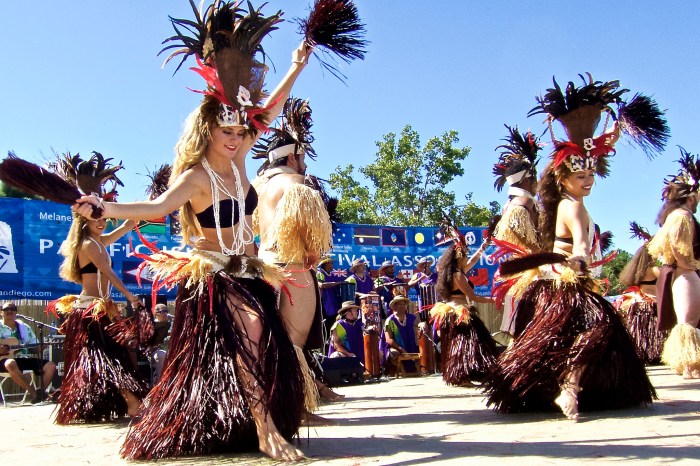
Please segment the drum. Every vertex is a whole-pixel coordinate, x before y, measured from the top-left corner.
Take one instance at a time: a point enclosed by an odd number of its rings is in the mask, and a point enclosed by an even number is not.
[[[435,373],[436,367],[436,363],[435,348],[430,336],[424,333],[426,332],[420,331],[418,341],[420,358],[419,359],[421,372],[425,374],[430,373]]]
[[[397,283],[393,285],[392,290],[392,295],[395,297],[400,296],[407,297],[408,295],[408,288],[407,284],[403,283]]]
[[[363,339],[364,337],[365,369],[372,378],[378,378],[381,376],[381,372],[379,348],[379,335],[375,332],[364,334]]]
[[[367,333],[378,333],[381,327],[380,295],[373,293],[369,293],[360,295],[360,304],[364,328]]]
[[[418,288],[419,294],[418,298],[419,304],[419,310],[421,317],[421,321],[428,321],[428,317],[430,309],[434,306],[437,301],[438,301],[436,288],[434,283],[421,283]]]
[[[339,304],[341,304],[346,301],[355,301],[356,284],[349,282],[341,282],[333,288],[336,290]]]

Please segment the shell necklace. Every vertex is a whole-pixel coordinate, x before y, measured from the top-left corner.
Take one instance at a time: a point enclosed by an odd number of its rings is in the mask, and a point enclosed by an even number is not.
[[[229,256],[236,255],[242,255],[245,251],[245,245],[249,244],[253,242],[253,235],[252,230],[247,224],[245,220],[245,202],[243,190],[239,172],[232,160],[230,164],[235,180],[235,189],[236,193],[235,197],[230,193],[226,187],[223,179],[212,169],[204,156],[201,161],[202,166],[209,176],[212,195],[212,202],[216,231],[219,244],[222,253]],[[237,202],[232,202],[232,221],[235,217],[236,204],[238,208],[238,223],[231,226],[233,233],[233,241],[230,248],[224,243],[222,233],[220,222],[220,192]]]

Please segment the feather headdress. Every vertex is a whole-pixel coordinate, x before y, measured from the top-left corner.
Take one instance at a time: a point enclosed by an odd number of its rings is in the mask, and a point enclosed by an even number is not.
[[[241,126],[251,129],[266,131],[263,116],[267,110],[261,103],[266,96],[263,89],[267,66],[255,58],[259,55],[265,59],[262,41],[268,34],[277,29],[276,25],[282,21],[282,10],[267,18],[261,12],[262,6],[256,10],[248,0],[248,10],[240,7],[241,2],[232,3],[216,0],[202,12],[197,10],[194,0],[189,1],[195,15],[195,20],[170,18],[176,34],[165,40],[163,44],[173,42],[162,49],[161,53],[175,48],[166,59],[164,65],[176,57],[181,57],[176,73],[189,56],[194,55],[198,66],[190,68],[204,78],[209,88],[201,92],[205,95],[202,110],[207,121],[215,121],[221,126]]]
[[[115,201],[117,196],[117,186],[125,186],[115,174],[124,167],[121,163],[114,165],[110,163],[113,159],[104,157],[101,153],[92,151],[92,156],[86,161],[79,154],[71,155],[69,152],[58,156],[56,161],[49,164],[50,169],[86,194],[95,194],[109,201]],[[111,185],[110,189],[106,188]]]
[[[307,100],[290,97],[285,103],[282,114],[281,124],[279,128],[271,128],[271,136],[260,139],[253,150],[253,159],[266,158],[269,163],[292,154],[305,154],[315,160],[316,153],[311,145],[314,139],[311,130],[312,124],[311,109]]]
[[[502,140],[506,143],[498,146],[495,150],[502,149],[498,161],[493,168],[493,174],[497,177],[494,186],[500,193],[506,183],[511,185],[520,181],[526,177],[536,178],[537,174],[536,165],[538,161],[538,153],[541,147],[535,135],[528,131],[525,135],[521,134],[517,127],[514,128],[504,125],[510,134]]]
[[[662,192],[662,199],[666,200],[685,199],[700,190],[700,157],[697,155],[692,155],[680,146],[681,157],[678,161],[681,167],[677,175],[669,177],[664,181],[665,185]]]
[[[651,240],[652,236],[647,229],[644,228],[636,222],[632,221],[630,225],[631,238],[636,238],[646,242]]]
[[[171,165],[167,164],[163,164],[152,172],[149,171],[148,176],[151,182],[146,189],[146,193],[150,200],[156,199],[165,192],[167,191],[172,169]]]
[[[621,134],[629,135],[645,152],[650,157],[663,150],[669,136],[669,130],[662,112],[651,98],[637,94],[627,103],[621,97],[630,90],[620,88],[619,81],[596,82],[588,72],[585,77],[579,74],[584,84],[578,87],[572,82],[568,83],[564,91],[553,78],[554,87],[547,90],[545,95],[536,98],[538,105],[531,110],[528,115],[547,114],[550,133],[555,147],[552,155],[555,168],[559,168],[563,163],[570,172],[585,170],[595,170],[599,176],[606,176],[609,171],[608,157],[615,153],[614,145]],[[555,138],[552,125],[553,120],[560,121],[568,137],[568,141],[559,141]],[[604,112],[606,116],[601,136],[594,137]],[[610,118],[617,122],[617,128],[608,128]]]
[[[438,243],[436,243],[437,246],[453,242],[457,251],[457,257],[466,257],[469,253],[470,250],[465,237],[458,229],[447,215],[444,215],[439,227],[442,238]]]

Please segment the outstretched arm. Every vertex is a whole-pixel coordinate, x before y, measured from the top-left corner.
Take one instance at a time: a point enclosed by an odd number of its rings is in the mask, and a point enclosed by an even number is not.
[[[151,201],[124,203],[103,202],[94,196],[84,196],[76,201],[72,208],[78,214],[90,219],[92,212],[92,206],[102,207],[104,211],[102,217],[108,217],[135,220],[147,220],[161,217],[178,209],[196,194],[199,190],[199,185],[196,181],[196,175],[192,170],[188,170],[179,177],[176,181],[167,191],[157,198]]]

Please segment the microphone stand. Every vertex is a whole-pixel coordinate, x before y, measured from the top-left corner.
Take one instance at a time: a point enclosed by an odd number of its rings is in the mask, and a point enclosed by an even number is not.
[[[39,335],[39,372],[40,380],[39,384],[41,392],[41,396],[45,396],[44,391],[45,390],[43,377],[44,375],[44,364],[42,364],[44,353],[44,327],[59,331],[57,327],[50,325],[40,321],[21,314],[17,314],[17,317],[32,323],[38,329]]]

